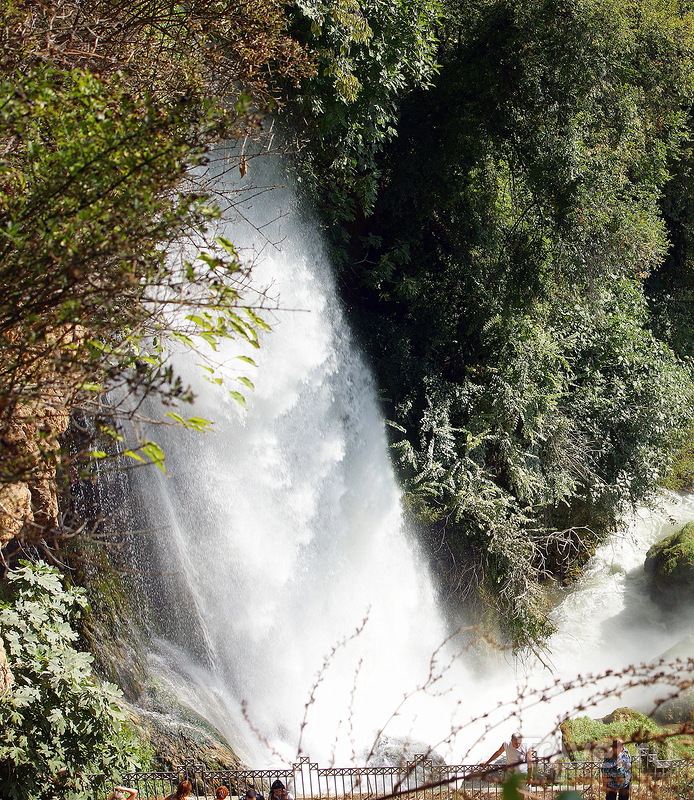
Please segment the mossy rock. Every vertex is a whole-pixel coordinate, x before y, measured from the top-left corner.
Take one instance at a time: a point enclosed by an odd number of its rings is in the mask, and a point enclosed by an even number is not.
[[[664,734],[666,730],[644,714],[628,707],[621,707],[599,720],[582,717],[565,720],[560,726],[563,748],[571,761],[587,761],[602,760],[607,743],[617,736],[626,741],[633,739],[644,740]],[[666,746],[659,746],[661,757],[667,757]],[[634,757],[636,753],[634,745],[627,746]]]
[[[670,699],[659,705],[657,709],[653,712],[653,719],[663,725],[680,725],[691,722],[694,718],[694,687],[680,693],[678,697]]]
[[[635,723],[646,727],[650,721],[648,716],[629,707],[619,707],[612,712],[601,719],[600,722],[607,726],[624,723],[630,724]]]
[[[645,572],[651,576],[650,598],[665,611],[672,612],[692,602],[694,598],[694,522],[690,522],[678,531],[654,545],[648,551],[644,565]]]
[[[145,689],[147,684],[146,653],[149,647],[149,640],[142,624],[138,609],[125,576],[111,561],[107,550],[92,542],[76,544],[73,550],[76,566],[72,576],[74,581],[85,589],[89,604],[82,614],[80,622],[81,647],[93,654],[95,670],[99,676],[115,684],[122,690],[127,701],[135,702]]]
[[[154,760],[159,767],[168,770],[181,763],[187,758],[193,757],[209,769],[234,769],[245,768],[244,759],[238,755],[238,751],[212,723],[176,696],[169,688],[158,682],[153,682],[139,699],[138,705],[126,704],[126,713],[141,742],[152,751]]]

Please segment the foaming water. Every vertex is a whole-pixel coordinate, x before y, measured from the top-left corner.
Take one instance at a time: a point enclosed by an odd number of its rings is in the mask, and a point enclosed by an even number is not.
[[[228,341],[217,356],[230,383],[241,369],[256,385],[243,410],[225,388],[203,380],[192,356],[176,356],[176,369],[198,394],[193,414],[214,421],[214,433],[158,430],[152,434],[166,448],[168,477],[147,475],[139,488],[150,526],[158,529],[156,558],[160,575],[152,593],[162,612],[152,669],[184,702],[207,717],[255,768],[292,760],[301,752],[322,763],[362,763],[379,730],[428,743],[452,763],[487,758],[512,729],[521,727],[531,742],[541,742],[560,720],[594,693],[589,680],[539,703],[535,692],[554,682],[654,659],[690,631],[668,629],[649,597],[642,565],[648,546],[674,528],[671,519],[694,519],[694,498],[667,497],[661,510],[641,513],[594,556],[580,585],[566,592],[553,614],[558,629],[541,660],[515,661],[508,653],[490,654],[482,668],[467,655],[454,658],[457,639],[439,649],[449,633],[425,559],[405,526],[372,379],[351,339],[339,305],[322,241],[288,189],[254,193],[221,232],[239,246],[243,256],[260,255],[253,282],[278,297],[282,311],[265,314],[273,332],[262,336],[259,351]],[[582,713],[597,716],[627,702],[611,698]],[[259,184],[277,184],[280,179],[251,172]],[[253,356],[258,369],[245,368],[237,356]],[[556,737],[548,737],[546,748],[556,749]]]
[[[657,506],[652,509],[643,509],[622,523],[619,531],[596,551],[579,582],[566,591],[550,616],[557,629],[540,658],[530,658],[500,666],[479,688],[476,707],[479,714],[491,711],[488,722],[506,738],[513,728],[521,728],[542,756],[558,752],[561,747],[558,726],[568,716],[587,716],[598,720],[620,707],[627,706],[647,714],[653,712],[655,699],[666,697],[673,687],[666,683],[651,683],[649,675],[657,670],[638,668],[656,663],[672,648],[687,638],[693,631],[694,608],[684,609],[678,622],[666,618],[650,597],[648,580],[643,565],[649,547],[694,518],[694,495],[662,494]],[[489,743],[495,739],[487,735],[484,745],[471,733],[482,726],[475,724],[461,733],[460,741],[474,741],[470,754],[471,760],[488,757]],[[694,645],[689,644],[689,655],[694,656]]]
[[[558,630],[550,642],[553,666],[560,676],[610,670],[621,671],[629,666],[654,663],[694,631],[694,607],[682,609],[678,618],[666,617],[650,597],[649,580],[643,567],[648,548],[694,518],[694,495],[663,494],[657,507],[651,510],[643,509],[624,523],[620,532],[596,551],[577,587],[568,593],[553,615]],[[597,718],[622,705],[628,705],[647,714],[653,710],[653,698],[664,696],[662,686],[639,687],[597,702],[589,714]],[[615,685],[625,682],[616,680]]]
[[[679,624],[667,623],[661,612],[649,597],[648,580],[643,568],[646,554],[651,545],[673,532],[685,522],[694,520],[694,495],[664,494],[655,510],[641,510],[625,524],[623,530],[597,551],[577,588],[569,593],[554,615],[559,631],[552,639],[551,646],[558,669],[565,671],[570,665],[579,670],[596,667],[611,668],[656,659],[685,635],[692,632],[692,611],[683,614]]]

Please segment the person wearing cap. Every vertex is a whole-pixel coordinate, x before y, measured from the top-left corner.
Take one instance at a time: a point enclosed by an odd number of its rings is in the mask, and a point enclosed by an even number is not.
[[[615,737],[612,741],[610,750],[606,754],[601,766],[602,784],[606,794],[606,800],[629,800],[631,775],[631,758],[622,740]]]

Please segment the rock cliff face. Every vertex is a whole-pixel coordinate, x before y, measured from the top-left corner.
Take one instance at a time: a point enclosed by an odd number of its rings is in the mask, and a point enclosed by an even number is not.
[[[0,485],[0,547],[19,536],[29,540],[39,538],[41,533],[56,526],[58,515],[58,506],[55,477],[55,468],[59,437],[66,431],[69,419],[69,412],[58,396],[16,406],[10,417],[2,420],[2,441],[5,464],[11,464],[18,478]]]
[[[694,685],[688,687],[687,683],[694,680],[694,635],[688,635],[659,657],[668,662],[678,659],[682,662],[678,669],[678,678],[681,682],[677,696],[659,703],[651,717],[661,725],[678,725],[688,723],[694,718]]]
[[[28,542],[37,541],[57,525],[59,508],[56,487],[56,470],[61,454],[61,437],[67,429],[71,410],[80,387],[85,380],[78,353],[87,332],[80,324],[66,327],[59,326],[34,339],[21,328],[5,333],[4,345],[11,345],[8,365],[0,390],[0,549],[17,536]]]
[[[681,529],[649,549],[644,564],[644,569],[651,577],[651,599],[666,612],[673,612],[686,603],[690,603],[694,597],[694,522],[690,522]]]

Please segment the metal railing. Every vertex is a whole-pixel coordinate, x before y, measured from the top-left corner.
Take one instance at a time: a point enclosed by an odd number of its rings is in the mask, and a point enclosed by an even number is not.
[[[448,765],[436,763],[423,756],[396,766],[333,767],[322,768],[303,757],[289,768],[256,770],[240,769],[212,770],[190,758],[169,772],[138,772],[111,777],[91,775],[91,800],[105,800],[116,784],[126,785],[138,790],[138,800],[161,800],[173,792],[180,781],[191,780],[194,796],[214,800],[216,788],[226,786],[232,798],[244,798],[249,787],[268,799],[270,785],[279,778],[296,800],[372,800],[400,794],[407,800],[501,800],[504,768],[475,765]],[[573,790],[586,800],[599,800],[605,796],[601,786],[601,762],[550,762],[539,760],[525,790],[540,800],[553,800],[562,790]],[[635,758],[632,767],[631,800],[694,800],[694,762],[683,760],[666,761],[654,770],[646,759]]]

